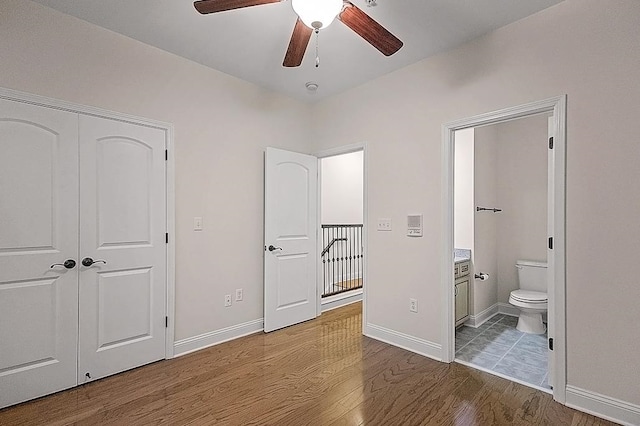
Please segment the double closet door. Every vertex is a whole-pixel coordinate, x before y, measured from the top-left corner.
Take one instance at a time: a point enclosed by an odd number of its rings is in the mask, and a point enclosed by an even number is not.
[[[165,358],[166,272],[166,132],[162,129],[9,100],[0,99],[0,408],[54,392],[161,359]]]

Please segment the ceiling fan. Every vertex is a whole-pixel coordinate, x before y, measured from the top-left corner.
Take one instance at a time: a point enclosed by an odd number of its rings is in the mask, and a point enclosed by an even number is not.
[[[298,17],[283,63],[283,67],[295,67],[300,66],[314,29],[317,33],[321,28],[326,28],[336,17],[347,26],[387,57],[395,53],[404,45],[401,41],[364,12],[348,0],[291,0],[292,6]],[[202,14],[216,13],[224,11],[280,2],[285,0],[199,0],[194,2],[195,9]]]

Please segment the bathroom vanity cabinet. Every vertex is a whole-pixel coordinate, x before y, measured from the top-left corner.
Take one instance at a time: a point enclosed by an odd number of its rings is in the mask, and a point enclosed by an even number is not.
[[[470,260],[455,263],[455,326],[457,327],[465,322],[469,317],[469,297],[470,275]]]

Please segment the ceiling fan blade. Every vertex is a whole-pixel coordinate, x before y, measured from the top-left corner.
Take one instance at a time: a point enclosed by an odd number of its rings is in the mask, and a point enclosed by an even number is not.
[[[260,5],[280,2],[282,0],[200,0],[194,2],[194,6],[199,13],[204,14],[214,13],[224,11]]]
[[[345,7],[338,17],[342,22],[386,56],[389,56],[395,53],[403,46],[403,42],[396,37],[377,22],[360,9],[348,1],[345,1]]]
[[[299,18],[295,25],[289,45],[287,49],[283,63],[283,67],[297,67],[301,64],[309,42],[313,30],[305,25]]]

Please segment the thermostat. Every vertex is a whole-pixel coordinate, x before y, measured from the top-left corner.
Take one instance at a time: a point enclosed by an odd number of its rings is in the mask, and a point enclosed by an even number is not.
[[[420,215],[408,215],[407,220],[407,236],[412,237],[423,237],[423,217],[420,213]]]

